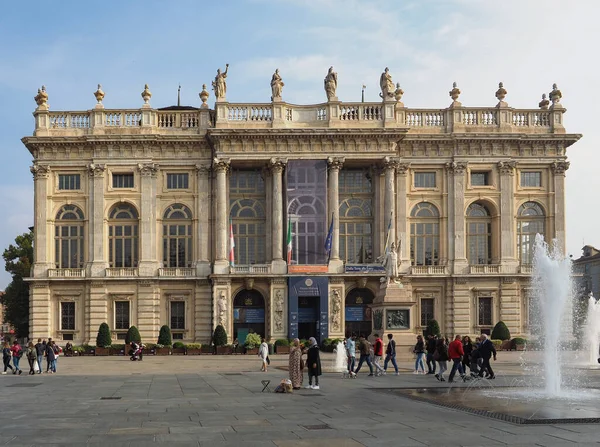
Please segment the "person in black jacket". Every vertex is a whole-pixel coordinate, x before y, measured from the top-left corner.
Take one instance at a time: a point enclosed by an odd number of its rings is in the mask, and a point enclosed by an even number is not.
[[[444,338],[437,339],[436,350],[434,357],[438,363],[439,367],[439,372],[435,376],[437,380],[444,382],[445,380],[443,376],[444,373],[447,369],[447,362],[449,358],[448,351],[448,347],[445,342]]]
[[[462,361],[463,370],[466,375],[466,367],[469,366],[470,368],[470,357],[473,350],[473,345],[469,336],[464,336],[462,341],[463,345],[463,349],[464,353]]]
[[[307,359],[306,363],[308,371],[308,375],[309,383],[306,387],[307,388],[316,390],[320,389],[319,384],[319,376],[322,374],[320,358],[319,348],[315,338],[311,337],[309,340],[309,348],[307,351]],[[314,376],[315,382],[315,386],[312,385],[312,380]]]
[[[427,374],[435,374],[436,370],[436,363],[433,357],[436,349],[436,336],[431,334],[427,336],[426,352],[427,350],[426,361],[428,370]]]
[[[485,377],[488,379],[494,379],[495,375],[490,365],[490,361],[492,354],[495,362],[497,354],[494,344],[488,339],[486,334],[481,334],[481,344],[478,349],[480,354],[483,361],[482,367],[480,372],[478,376],[483,377],[485,370],[489,374]]]

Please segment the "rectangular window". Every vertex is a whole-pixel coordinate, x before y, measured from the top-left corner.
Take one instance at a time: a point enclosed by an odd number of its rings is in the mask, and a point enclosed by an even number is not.
[[[434,319],[434,298],[425,298],[421,300],[421,326],[424,327],[428,326],[429,321]]]
[[[490,173],[488,172],[471,172],[471,186],[486,186],[490,185]]]
[[[189,189],[189,173],[171,173],[167,175],[167,189]]]
[[[521,172],[521,187],[542,187],[541,180],[541,171],[535,171],[533,172]]]
[[[129,301],[115,301],[115,330],[128,330],[130,326],[130,305]]]
[[[61,302],[61,330],[75,330],[75,302]]]
[[[59,181],[58,190],[81,190],[80,179],[80,174],[70,174],[68,175],[59,175]]]
[[[113,184],[113,188],[134,188],[134,176],[132,172],[127,174],[112,174]]]
[[[415,188],[436,188],[436,172],[414,172],[414,184]]]
[[[480,297],[478,304],[478,320],[479,326],[492,326],[492,297]]]
[[[185,330],[185,301],[171,301],[171,312],[170,316],[171,320],[171,327],[170,325],[171,330]]]

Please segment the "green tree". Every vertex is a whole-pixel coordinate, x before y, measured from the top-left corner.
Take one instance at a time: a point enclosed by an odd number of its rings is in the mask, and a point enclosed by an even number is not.
[[[167,346],[172,346],[172,340],[171,331],[168,325],[163,325],[160,329],[158,341],[158,344],[160,344],[166,347]]]
[[[503,321],[499,321],[492,330],[491,337],[492,340],[510,340],[510,337],[511,338],[509,329]]]
[[[127,344],[129,344],[133,341],[134,341],[139,344],[140,342],[141,344],[141,337],[139,332],[136,326],[131,326],[128,330],[125,340]]]
[[[426,334],[427,336],[431,335],[440,336],[440,328],[438,322],[434,319],[432,319],[428,321],[428,322],[426,330]]]
[[[33,260],[33,228],[30,232],[20,235],[15,238],[15,245],[10,245],[3,253],[3,257],[5,261],[5,270],[12,275],[12,282],[6,287],[4,295],[0,297],[0,302],[4,307],[4,321],[14,327],[18,337],[24,337],[29,335],[29,284],[23,279],[29,277]]]
[[[222,325],[218,325],[215,329],[213,337],[213,341],[215,346],[225,346],[227,343],[227,335],[225,330],[223,326]]]
[[[104,348],[109,347],[112,345],[110,330],[108,324],[104,322],[104,323],[100,324],[97,336],[96,342],[96,346]]]

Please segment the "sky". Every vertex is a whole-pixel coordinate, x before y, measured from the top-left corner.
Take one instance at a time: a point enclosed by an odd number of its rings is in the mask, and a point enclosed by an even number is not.
[[[67,0],[49,3],[27,0],[4,3],[0,20],[0,209],[6,210],[0,224],[0,251],[33,226],[33,181],[29,168],[33,159],[19,139],[33,133],[34,96],[42,84],[46,85],[51,110],[90,110],[95,104],[93,92],[102,83],[105,108],[138,108],[143,104],[140,94],[147,82],[153,94],[151,104],[157,108],[175,104],[180,83],[182,105],[199,106],[202,83],[209,86],[211,105],[215,100],[209,85],[217,70],[230,64],[227,82],[227,99],[231,102],[270,102],[270,77],[277,67],[285,83],[283,100],[297,104],[324,103],[323,79],[332,64],[339,75],[337,95],[341,101],[360,101],[361,85],[366,84],[365,101],[379,101],[378,77],[386,66],[405,92],[402,100],[408,108],[445,108],[451,103],[448,93],[455,80],[462,92],[460,99],[464,106],[495,106],[495,93],[501,80],[508,92],[505,101],[514,108],[536,108],[541,98],[557,82],[567,111],[564,122],[568,133],[583,133],[583,138],[566,152],[571,164],[566,176],[567,228],[567,253],[579,258],[583,244],[600,246],[600,235],[596,226],[600,213],[596,192],[600,190],[599,170],[600,126],[592,112],[595,94],[600,91],[598,54],[600,2],[596,0],[506,0],[499,2],[468,0],[405,0],[373,1],[349,0],[261,0],[206,2],[183,0],[168,3],[163,0],[86,2]],[[0,268],[0,290],[10,282],[10,276]]]

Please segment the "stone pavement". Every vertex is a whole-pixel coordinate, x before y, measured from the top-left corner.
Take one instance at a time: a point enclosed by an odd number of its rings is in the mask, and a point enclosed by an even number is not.
[[[58,375],[0,376],[0,386],[3,408],[0,418],[0,443],[12,446],[40,445],[89,446],[144,446],[165,443],[175,446],[277,446],[281,447],[304,446],[316,447],[361,446],[563,446],[597,444],[600,439],[600,426],[595,424],[575,424],[532,426],[510,424],[399,397],[392,393],[376,392],[374,388],[432,387],[449,386],[436,381],[430,376],[414,375],[406,371],[399,376],[389,375],[375,379],[362,374],[355,380],[342,380],[338,374],[323,374],[320,390],[303,390],[290,394],[261,393],[261,380],[270,379],[273,387],[286,375],[287,356],[273,356],[269,373],[259,373],[259,361],[253,356],[172,356],[168,357],[146,357],[143,362],[130,362],[127,357],[60,358]],[[494,364],[498,377],[493,386],[509,385],[521,373],[517,353],[501,353],[502,360]],[[596,385],[600,384],[600,371],[590,371],[590,378]],[[331,362],[333,357],[324,355],[324,363]],[[403,367],[407,371],[411,364],[405,363]]]

